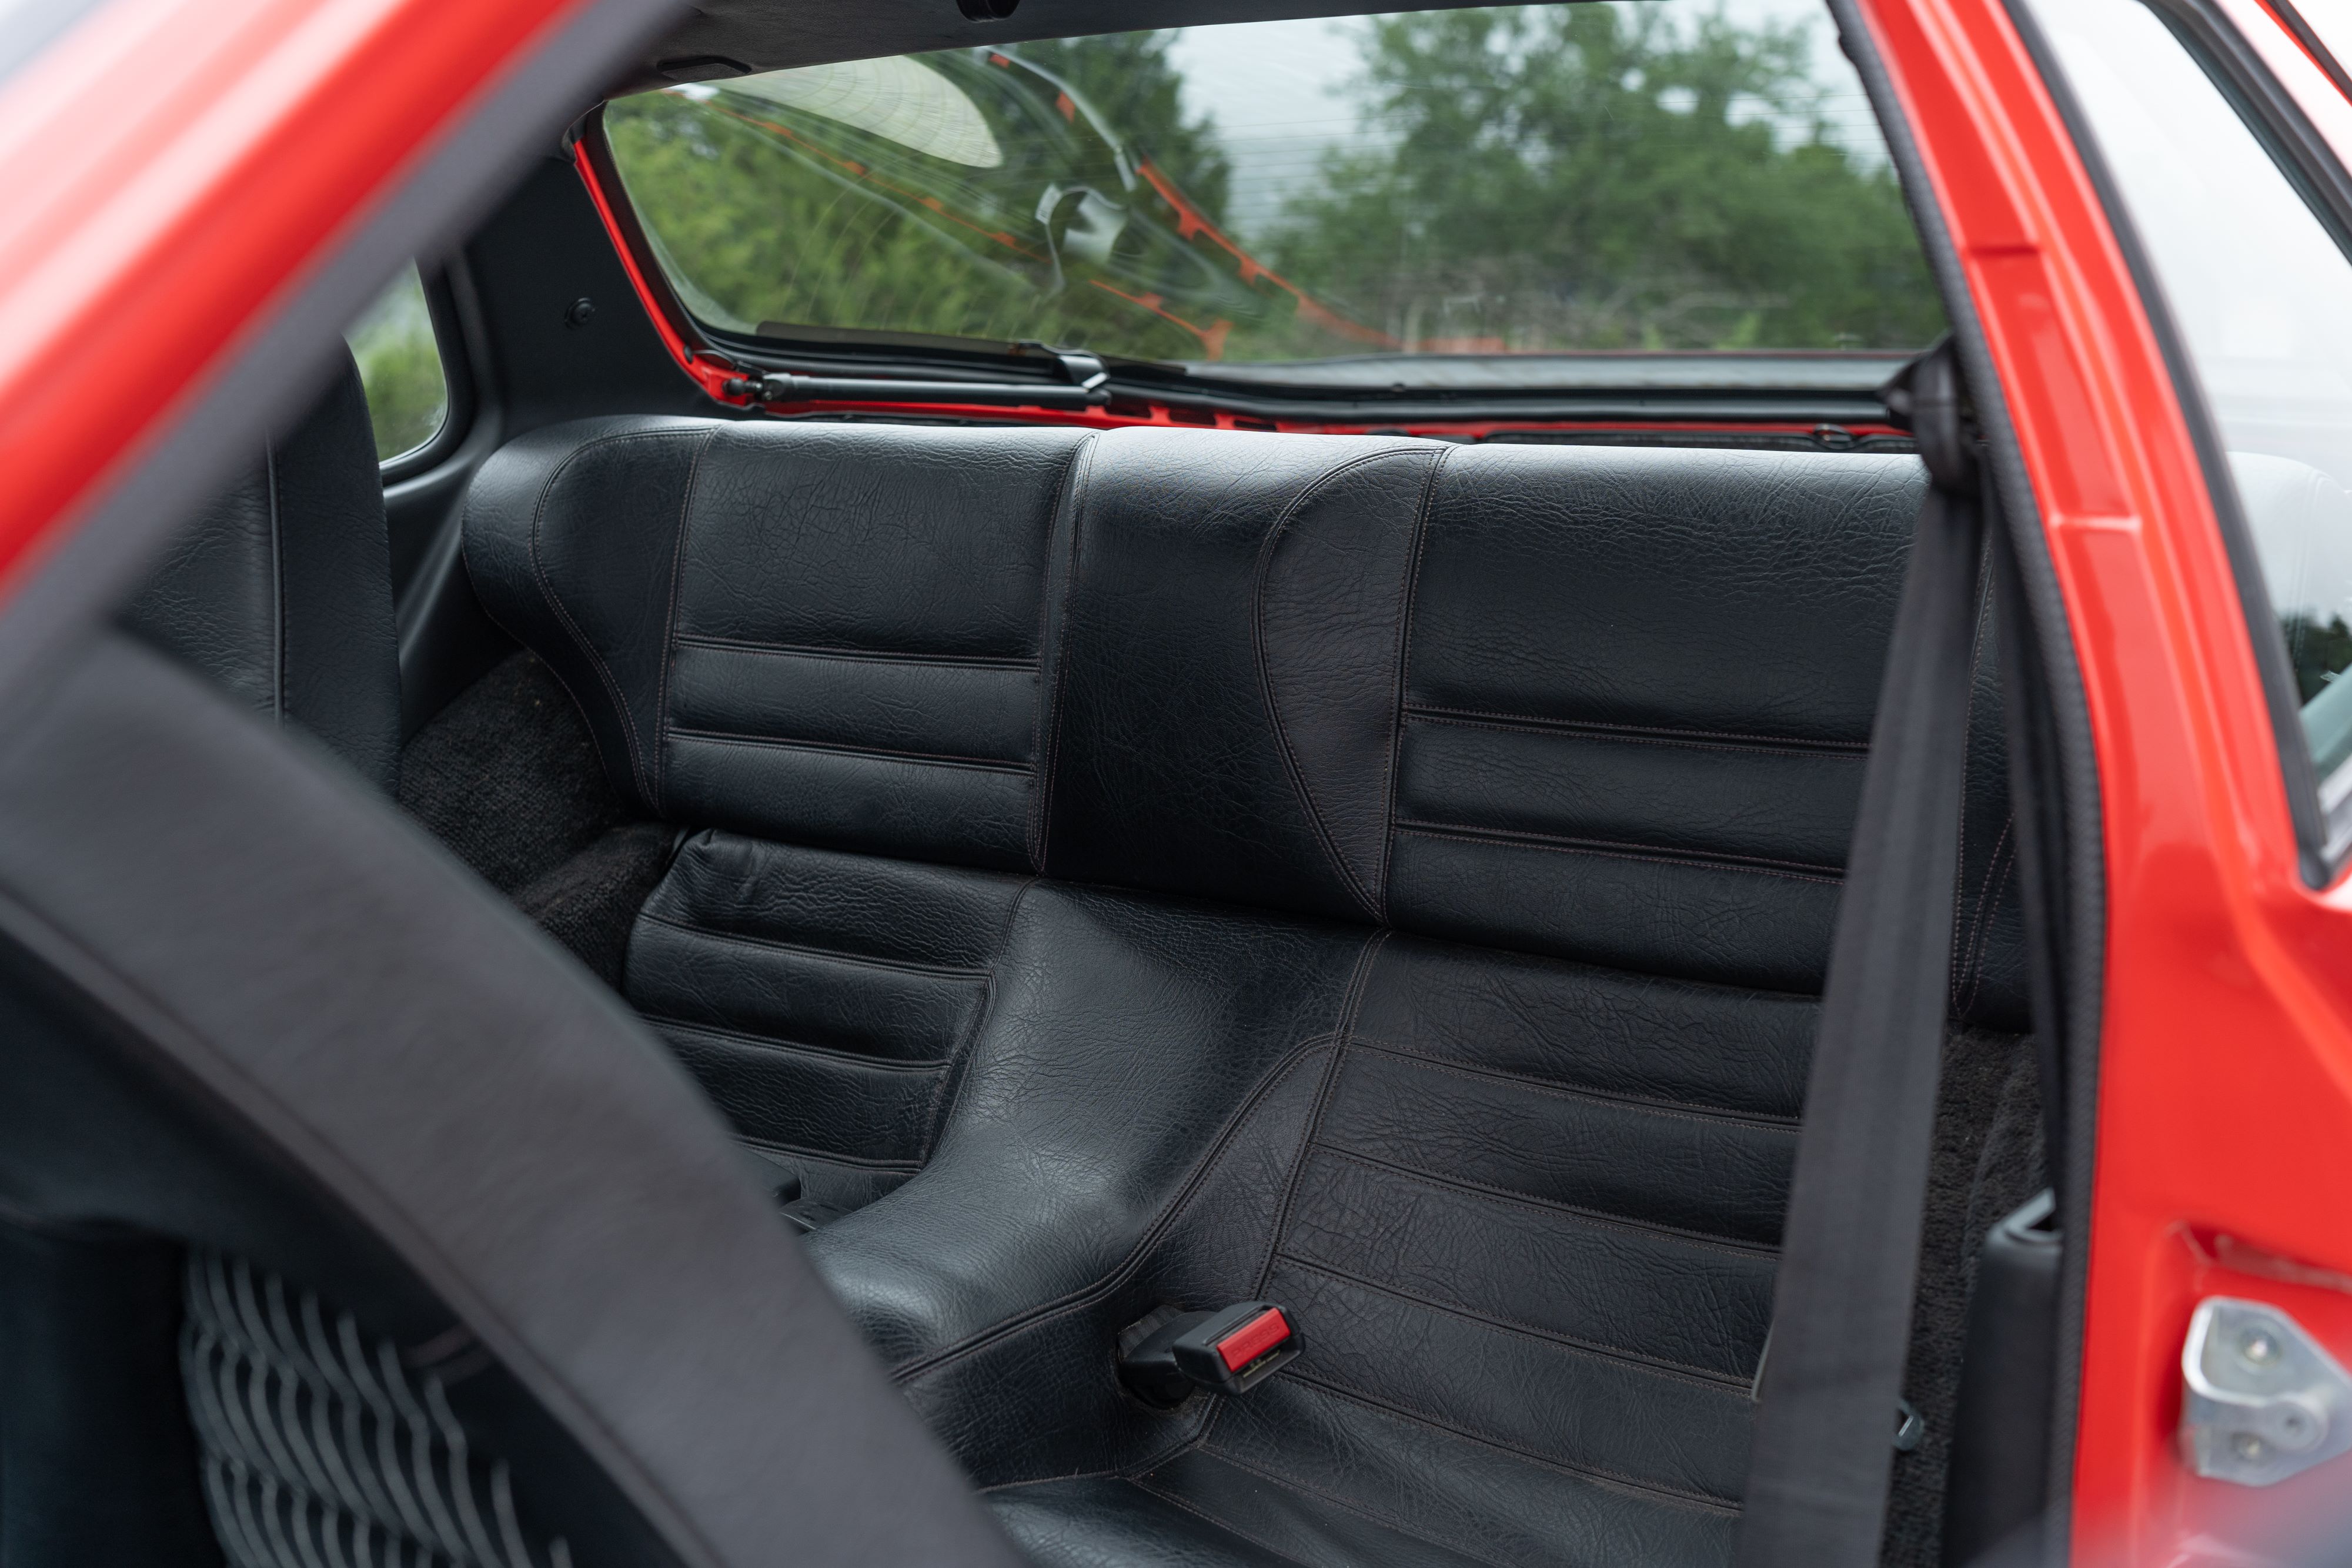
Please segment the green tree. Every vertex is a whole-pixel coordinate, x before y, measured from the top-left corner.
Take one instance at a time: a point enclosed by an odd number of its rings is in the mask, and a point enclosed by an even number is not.
[[[447,391],[444,370],[418,273],[411,264],[345,333],[358,366],[369,407],[378,458],[383,462],[424,444],[438,432],[447,413]]]
[[[1167,57],[1181,30],[1170,29],[1024,43],[1011,51],[1062,78],[1110,126],[1136,158],[1148,159],[1168,173],[1206,216],[1223,223],[1232,172],[1212,117],[1187,117],[1181,102],[1181,73]]]
[[[722,85],[622,99],[605,119],[627,190],[688,306],[714,325],[805,338],[810,328],[1078,344],[1132,358],[1278,360],[1361,352],[1385,342],[1417,350],[1916,348],[1941,323],[1898,186],[1885,165],[1854,158],[1828,134],[1800,29],[1737,27],[1719,14],[1682,24],[1685,5],[1589,5],[1408,14],[1363,23],[1359,92],[1367,124],[1252,256],[1239,256],[1148,188],[1122,191],[1114,148],[1151,161],[1221,227],[1233,172],[1210,120],[1186,114],[1171,32],[1117,35],[921,57],[920,62],[990,125],[991,159],[961,162],[898,131]]]
[[[1681,27],[1664,7],[1578,5],[1399,15],[1366,24],[1363,82],[1377,144],[1328,156],[1321,191],[1294,203],[1274,248],[1288,276],[1408,344],[1522,350],[1917,347],[1941,328],[1939,310],[1892,171],[1864,166],[1828,137],[1800,27],[1739,28],[1718,14]]]
[[[978,337],[1019,336],[994,329],[1008,311],[1017,312],[1026,292],[1017,281],[964,265],[930,233],[772,139],[677,94],[656,92],[617,100],[606,111],[606,129],[629,195],[659,243],[672,277],[685,284],[688,303],[721,325],[750,330],[766,322],[877,326],[906,330],[908,302],[919,301],[920,319],[910,329]]]

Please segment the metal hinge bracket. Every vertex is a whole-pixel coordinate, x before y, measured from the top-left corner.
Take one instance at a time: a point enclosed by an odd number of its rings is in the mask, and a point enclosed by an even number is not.
[[[2181,1358],[2185,1392],[2179,1438],[2185,1460],[2199,1476],[2250,1486],[2270,1486],[2352,1449],[2352,1376],[2292,1317],[2273,1306],[2250,1300],[2213,1297],[2200,1302],[2192,1316]]]

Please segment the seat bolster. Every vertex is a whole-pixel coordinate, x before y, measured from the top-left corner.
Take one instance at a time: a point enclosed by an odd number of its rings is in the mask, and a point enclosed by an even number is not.
[[[486,463],[471,484],[464,526],[465,561],[478,595],[495,622],[553,668],[586,716],[605,769],[625,800],[657,815],[661,688],[680,536],[698,456],[722,424],[717,421],[630,417],[576,422],[531,433],[504,446]]]

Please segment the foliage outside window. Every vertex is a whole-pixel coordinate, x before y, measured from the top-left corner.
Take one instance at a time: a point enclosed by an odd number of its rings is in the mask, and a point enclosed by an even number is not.
[[[1006,342],[1040,340],[1139,360],[1290,361],[1359,355],[1916,349],[1943,324],[1902,197],[1849,67],[1823,44],[1827,17],[1797,0],[1748,0],[1738,22],[1712,0],[1633,0],[1129,34],[820,66],[641,95],[611,104],[605,120],[616,162],[662,264],[691,310],[717,328],[800,340],[859,330]],[[1298,103],[1251,104],[1235,84],[1286,49],[1314,87]]]
[[[379,462],[388,461],[425,445],[439,433],[449,411],[446,380],[434,328],[417,269],[412,263],[347,329],[346,338],[356,359],[368,402]]]

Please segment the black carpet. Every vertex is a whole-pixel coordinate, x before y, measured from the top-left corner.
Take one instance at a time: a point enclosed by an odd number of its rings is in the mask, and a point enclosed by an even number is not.
[[[1882,1561],[1886,1568],[1939,1568],[1943,1507],[1969,1296],[1981,1244],[1990,1227],[2045,1186],[2036,1059],[2030,1037],[1958,1029],[1947,1036],[1904,1395],[1923,1416],[1926,1429],[1917,1450],[1896,1458]]]
[[[616,988],[633,916],[666,870],[676,833],[665,824],[632,821],[604,775],[592,736],[570,697],[547,666],[529,653],[516,653],[453,701],[410,741],[403,754],[399,802],[457,855]]]

